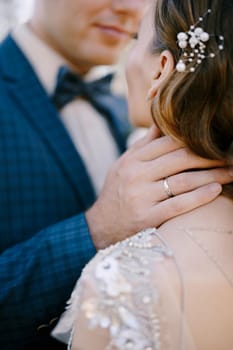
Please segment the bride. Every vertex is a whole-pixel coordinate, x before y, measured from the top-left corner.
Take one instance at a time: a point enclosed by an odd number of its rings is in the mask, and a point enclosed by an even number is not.
[[[72,350],[228,350],[233,350],[233,183],[223,187],[222,195],[213,202],[168,221],[158,228],[150,228],[128,239],[99,252],[84,270],[73,292],[66,311],[53,332],[54,337],[67,341]],[[152,123],[141,119],[150,109],[155,123],[164,135],[170,135],[202,157],[227,161],[232,165],[233,149],[233,37],[232,27],[233,9],[233,0],[152,0],[152,6],[141,24],[138,38],[128,60],[126,72],[129,89],[129,107],[131,116],[137,119],[137,124]],[[173,195],[168,179],[164,179],[164,192],[168,197]],[[149,146],[148,153],[153,153],[153,147]]]

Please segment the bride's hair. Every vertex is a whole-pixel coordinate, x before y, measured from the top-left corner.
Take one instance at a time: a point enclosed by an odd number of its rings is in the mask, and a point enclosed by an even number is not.
[[[232,28],[233,14],[233,0],[157,0],[154,20],[155,24],[155,36],[152,43],[152,52],[158,53],[168,49],[173,55],[176,65],[184,51],[178,46],[177,35],[181,32],[188,33],[190,28],[195,28],[195,24],[201,19],[197,26],[202,28],[210,37],[205,49],[209,52],[216,53],[214,59],[208,56],[195,66],[195,71],[190,70],[194,63],[188,62],[186,72],[180,72],[175,69],[154,99],[152,107],[152,114],[160,128],[165,134],[170,134],[182,141],[197,154],[203,157],[212,159],[227,160],[232,164],[233,152],[232,146],[233,142],[233,32]],[[233,184],[224,186],[224,193],[233,199]],[[219,50],[219,38],[224,38],[224,50]]]

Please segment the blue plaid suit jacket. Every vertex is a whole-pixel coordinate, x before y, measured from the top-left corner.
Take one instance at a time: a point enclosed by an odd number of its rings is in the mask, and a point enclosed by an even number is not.
[[[65,303],[83,267],[94,255],[95,251],[85,219],[84,212],[95,200],[94,190],[83,163],[53,106],[29,63],[12,38],[8,36],[0,45],[0,346],[0,350],[35,349],[59,349],[64,347],[49,338],[51,327],[55,325],[52,320],[59,316],[64,309]],[[120,151],[124,150],[128,124],[121,116],[126,115],[126,106],[124,101],[112,96],[104,96],[105,101],[111,107],[110,126]]]

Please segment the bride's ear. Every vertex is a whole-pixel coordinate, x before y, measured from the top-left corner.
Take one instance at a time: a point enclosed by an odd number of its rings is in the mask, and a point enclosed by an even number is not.
[[[157,92],[161,86],[169,76],[174,69],[174,64],[175,66],[174,59],[172,54],[169,50],[165,50],[160,54],[159,59],[158,66],[153,74],[152,79],[152,84],[150,89],[148,93],[148,99],[150,99],[156,96]]]

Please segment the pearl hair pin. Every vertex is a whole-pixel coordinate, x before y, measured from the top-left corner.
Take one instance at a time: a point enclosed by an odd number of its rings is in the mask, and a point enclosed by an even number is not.
[[[179,32],[177,35],[177,43],[182,52],[181,56],[176,66],[176,70],[179,72],[186,72],[188,64],[193,64],[189,69],[190,72],[195,72],[197,66],[201,64],[204,59],[209,58],[213,58],[216,56],[216,52],[206,53],[207,45],[210,39],[210,34],[204,31],[199,25],[204,19],[207,15],[211,13],[211,9],[208,9],[204,16],[199,18],[196,24],[190,26],[190,29],[186,32]],[[221,52],[224,48],[224,36],[218,36],[219,42],[218,48]]]

